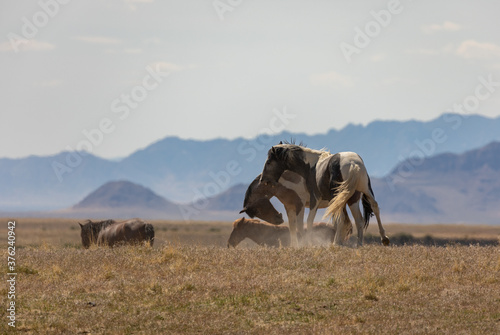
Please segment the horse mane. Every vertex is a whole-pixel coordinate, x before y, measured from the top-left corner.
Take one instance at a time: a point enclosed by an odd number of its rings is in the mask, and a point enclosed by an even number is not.
[[[278,226],[270,224],[266,222],[262,222],[262,221],[255,219],[249,219],[241,218],[233,222],[233,228],[239,227],[240,228],[244,226],[259,226],[274,227],[278,227]]]
[[[295,139],[293,138],[292,137],[290,141],[286,140],[280,141],[279,145],[280,144],[295,145],[297,145],[301,147],[305,148],[308,146],[301,141],[297,144],[295,143]]]
[[[241,224],[241,223],[245,222],[245,219],[243,218],[240,219],[233,222],[233,228],[235,228]]]
[[[303,145],[302,142],[299,144],[290,143],[286,141],[283,144],[283,140],[278,146],[272,148],[280,148],[280,150],[274,150],[273,153],[278,160],[285,161],[293,165],[298,161],[302,161],[302,153],[306,152],[318,154],[320,155],[320,158],[330,154],[330,152],[324,148],[320,150],[311,149]]]
[[[259,174],[252,182],[248,187],[245,193],[244,201],[243,203],[243,207],[247,207],[246,206],[254,189],[259,182],[261,177],[261,174]]]
[[[112,219],[109,219],[107,220],[98,221],[94,222],[88,219],[86,223],[89,224],[94,227],[99,227],[102,229],[107,227],[118,222]]]
[[[92,235],[96,238],[100,231],[108,227],[108,226],[118,223],[114,220],[110,219],[106,220],[105,220],[94,222],[90,220],[87,220],[85,226],[87,226]]]

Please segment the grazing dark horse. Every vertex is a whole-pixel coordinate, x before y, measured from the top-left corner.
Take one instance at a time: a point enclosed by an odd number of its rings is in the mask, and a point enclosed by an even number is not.
[[[288,227],[284,226],[277,226],[262,222],[258,220],[241,218],[233,222],[233,230],[228,240],[227,247],[235,247],[242,241],[247,238],[262,246],[277,247],[290,245],[290,233]],[[335,235],[335,229],[332,227],[323,223],[313,225],[313,232],[312,237],[316,244],[321,244],[332,243]]]
[[[154,227],[150,224],[141,219],[136,218],[125,221],[119,222],[112,220],[93,222],[89,220],[83,225],[79,223],[81,230],[81,234],[82,244],[84,248],[89,248],[92,243],[99,245],[113,246],[118,243],[131,244],[137,244],[148,241],[151,247],[154,242]]]
[[[325,216],[329,216],[340,225],[347,225],[345,207],[348,203],[356,224],[358,235],[358,246],[363,244],[363,229],[368,226],[370,217],[374,212],[377,219],[380,236],[384,245],[389,245],[389,240],[386,235],[380,219],[380,212],[371,187],[370,180],[362,159],[358,154],[351,152],[343,152],[335,154],[320,150],[314,150],[297,145],[280,143],[269,150],[260,181],[265,185],[275,186],[285,170],[293,171],[304,178],[310,197],[310,210],[306,225],[311,228],[316,213],[322,201],[328,201],[329,203]],[[359,208],[359,200],[355,201],[362,194],[362,200],[364,211],[364,219]],[[336,234],[335,244],[341,244],[342,238],[341,234]]]
[[[303,236],[304,215],[305,207],[309,208],[310,195],[307,189],[304,178],[293,172],[285,170],[274,187],[259,182],[262,175],[257,176],[249,186],[245,194],[244,207],[240,213],[246,212],[252,218],[257,217],[270,223],[278,225],[283,222],[282,215],[275,209],[269,200],[275,195],[284,206],[288,216],[291,238],[291,245],[298,245],[298,235]],[[346,211],[345,217],[348,222],[344,227],[343,235],[342,239],[349,236],[353,228]],[[328,201],[322,201],[317,208],[326,208],[328,205]],[[359,201],[359,196],[352,200]]]

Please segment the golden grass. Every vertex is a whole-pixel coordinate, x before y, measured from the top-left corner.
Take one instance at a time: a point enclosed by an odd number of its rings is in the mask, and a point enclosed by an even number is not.
[[[227,240],[232,230],[232,222],[211,222],[154,220],[149,222],[155,226],[155,249],[168,243],[191,244],[209,246],[226,246]],[[83,220],[57,218],[53,219],[45,218],[16,218],[17,246],[39,246],[45,243],[57,246],[72,246],[76,247],[81,246],[79,221],[83,223]],[[440,238],[473,239],[483,239],[498,240],[500,236],[500,225],[494,226],[481,225],[439,224],[428,225],[416,224],[385,224],[385,228],[390,238],[402,234],[408,234],[418,238],[429,236]],[[6,236],[8,218],[0,218],[0,222],[4,222],[0,227],[0,236]],[[378,237],[378,229],[376,224],[371,224],[367,231],[367,235],[373,235]],[[255,247],[255,243],[245,240],[238,248]],[[0,242],[0,247],[5,248],[7,240],[3,238]]]
[[[35,334],[52,334],[203,333],[308,333],[435,334],[465,333],[476,334],[496,334],[500,329],[500,260],[498,247],[397,247],[367,246],[358,249],[331,247],[283,248],[228,249],[216,247],[166,245],[160,248],[134,247],[78,249],[46,246],[35,248],[29,247],[18,250],[19,263],[24,268],[18,276],[17,297],[18,313],[17,330]],[[7,332],[6,322],[1,322],[0,333]],[[0,295],[5,307],[6,289]]]
[[[498,334],[500,330],[500,246],[458,246],[436,247],[413,246],[389,247],[369,245],[357,249],[342,247],[264,248],[251,245],[243,248],[229,249],[224,247],[231,228],[231,223],[206,223],[154,222],[157,239],[154,248],[143,247],[93,248],[84,251],[79,245],[79,229],[75,222],[66,220],[18,219],[17,239],[17,331],[29,334],[183,334],[187,333],[318,334]],[[3,308],[0,334],[8,333],[9,329]],[[2,307],[7,305],[7,289],[3,286],[0,294]],[[6,246],[1,248],[2,259],[7,259]],[[78,229],[70,229],[73,223]]]

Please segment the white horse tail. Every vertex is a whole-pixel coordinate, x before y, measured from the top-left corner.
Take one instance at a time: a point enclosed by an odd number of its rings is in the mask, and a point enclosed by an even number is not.
[[[336,221],[340,220],[343,212],[348,201],[354,194],[359,181],[360,171],[360,167],[356,164],[351,163],[348,174],[348,178],[344,181],[340,183],[336,189],[337,193],[328,206],[324,215],[323,218],[327,218],[329,217]]]

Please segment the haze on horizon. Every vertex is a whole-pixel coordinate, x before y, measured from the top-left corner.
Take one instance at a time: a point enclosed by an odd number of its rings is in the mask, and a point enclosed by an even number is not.
[[[47,155],[74,148],[88,136],[96,141],[89,151],[98,156],[108,158],[122,157],[167,136],[177,136],[186,139],[251,138],[268,131],[316,134],[343,128],[349,123],[365,125],[375,120],[431,120],[446,112],[472,113],[495,117],[500,115],[500,24],[497,16],[500,4],[487,1],[465,2],[447,1],[432,3],[406,0],[372,1],[365,0],[351,3],[321,1],[316,3],[294,0],[285,2],[216,0],[180,2],[174,1],[137,0],[85,1],[41,0],[29,3],[12,1],[0,3],[0,87],[3,99],[0,156],[16,158],[31,155]]]

